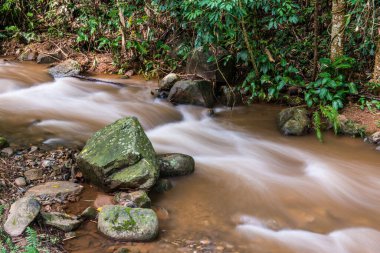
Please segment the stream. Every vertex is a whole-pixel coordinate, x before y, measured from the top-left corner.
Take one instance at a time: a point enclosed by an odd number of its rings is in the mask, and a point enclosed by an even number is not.
[[[196,171],[193,175],[174,179],[174,188],[166,193],[152,196],[153,204],[168,211],[169,217],[160,221],[160,235],[157,241],[143,244],[131,243],[126,245],[139,248],[142,252],[187,252],[174,245],[177,240],[225,242],[223,248],[214,248],[207,252],[304,253],[380,253],[380,154],[375,147],[357,139],[326,134],[324,144],[319,143],[313,135],[295,138],[281,136],[276,127],[276,115],[281,110],[280,106],[257,104],[247,107],[233,108],[217,108],[215,117],[209,117],[205,108],[191,106],[173,106],[165,101],[154,99],[150,93],[157,83],[137,78],[122,80],[114,76],[98,76],[110,80],[124,83],[125,87],[66,78],[54,80],[47,74],[46,67],[30,63],[16,64],[0,60],[0,133],[8,137],[11,142],[22,144],[43,143],[50,145],[81,146],[96,131],[120,118],[133,115],[140,120],[157,153],[179,152],[193,156],[196,162]],[[96,224],[90,222],[82,226],[77,233],[78,237],[65,242],[65,248],[70,252],[112,252],[113,247],[123,245],[108,239],[96,232]],[[72,207],[73,212],[89,206],[99,192],[93,187],[87,186],[81,200]]]

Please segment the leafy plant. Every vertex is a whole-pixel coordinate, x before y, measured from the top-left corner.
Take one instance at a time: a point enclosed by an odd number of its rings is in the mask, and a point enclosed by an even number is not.
[[[339,114],[337,110],[334,107],[330,106],[326,106],[320,105],[318,109],[314,111],[313,116],[313,127],[316,133],[316,135],[317,139],[321,142],[323,142],[322,125],[322,120],[324,120],[326,124],[331,125],[333,128],[335,134],[338,134],[339,132],[340,127],[340,123],[338,118]]]
[[[337,58],[334,62],[330,59],[324,58],[320,59],[321,71],[322,72],[318,75],[318,79],[314,82],[310,82],[306,87],[305,94],[305,99],[306,103],[309,107],[323,105],[323,106],[330,105],[336,110],[342,109],[344,105],[347,95],[352,94],[359,94],[355,83],[347,81],[343,71],[352,68],[355,61],[354,59],[345,56]]]

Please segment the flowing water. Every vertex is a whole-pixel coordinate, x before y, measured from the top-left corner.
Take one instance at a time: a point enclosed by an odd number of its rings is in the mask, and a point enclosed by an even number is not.
[[[153,197],[154,205],[168,210],[169,216],[160,221],[160,237],[156,242],[145,244],[127,244],[151,252],[177,252],[178,247],[168,247],[178,240],[207,240],[228,242],[226,252],[234,246],[234,250],[241,252],[278,253],[380,253],[380,153],[372,146],[357,139],[327,135],[325,144],[321,144],[312,136],[293,138],[281,136],[276,129],[275,119],[280,107],[267,105],[256,105],[229,110],[225,108],[216,108],[216,117],[208,118],[206,109],[190,106],[173,106],[165,102],[153,99],[149,92],[155,83],[136,79],[124,81],[126,86],[120,87],[107,84],[81,81],[73,78],[52,80],[41,66],[0,62],[0,133],[19,143],[40,143],[64,145],[82,145],[94,131],[124,116],[133,115],[138,117],[158,153],[179,152],[191,155],[196,159],[196,172],[190,176],[174,179],[174,187],[171,191]],[[105,238],[96,231],[96,223],[87,223],[78,232],[78,238],[66,242],[66,249],[71,252],[109,252],[113,245],[122,245]],[[97,190],[88,186],[76,208],[83,208],[95,198]]]

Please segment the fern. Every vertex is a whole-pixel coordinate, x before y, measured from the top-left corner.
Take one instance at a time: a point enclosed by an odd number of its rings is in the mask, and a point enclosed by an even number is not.
[[[321,122],[320,113],[319,111],[315,111],[313,114],[313,121],[314,129],[316,133],[317,139],[321,142],[323,142],[323,137],[321,129]]]
[[[37,249],[40,245],[40,241],[39,243],[37,232],[33,229],[29,227],[26,230],[27,238],[26,236],[27,245],[25,248],[25,253],[38,253],[38,251]]]
[[[322,116],[326,117],[328,119],[329,123],[333,125],[334,133],[337,135],[339,131],[340,127],[340,123],[338,118],[339,114],[337,110],[334,107],[330,106],[322,106],[321,104],[320,109]]]

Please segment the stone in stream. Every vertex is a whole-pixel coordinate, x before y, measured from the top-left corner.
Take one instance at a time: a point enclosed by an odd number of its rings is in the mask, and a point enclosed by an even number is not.
[[[43,221],[45,224],[59,229],[65,232],[70,232],[76,229],[81,225],[82,221],[81,219],[80,219],[76,216],[72,216],[64,213],[54,212],[49,213],[45,212],[41,212],[41,216]]]
[[[287,135],[292,135],[299,136],[307,134],[310,129],[310,119],[309,119],[307,110],[304,108],[292,107],[294,108],[288,108],[281,111],[278,116],[278,120],[277,120],[279,128],[282,134]]]
[[[343,115],[339,115],[338,118],[340,126],[339,131],[340,134],[346,135],[354,137],[363,136],[365,133],[365,127],[362,125],[349,119],[348,119]]]
[[[95,133],[87,142],[77,159],[79,167],[86,179],[107,191],[111,191],[119,189],[149,189],[154,185],[159,175],[159,171],[155,152],[151,143],[136,117],[127,117],[117,121]]]
[[[145,191],[139,190],[141,191],[129,192],[131,193],[121,192],[115,194],[115,201],[121,205],[133,208],[150,208],[151,204],[151,200],[150,199]]]
[[[97,215],[97,211],[93,206],[92,208],[91,206],[87,208],[80,214],[79,219],[88,220],[96,219]]]
[[[40,204],[35,198],[31,197],[25,197],[18,200],[12,204],[8,217],[4,225],[4,229],[6,233],[13,237],[20,236],[29,225],[37,216],[40,210]]]
[[[34,196],[45,204],[56,202],[62,202],[68,199],[78,196],[83,190],[83,186],[78,184],[66,181],[55,181],[53,182],[49,182],[30,188],[25,194],[25,196]]]
[[[156,238],[158,234],[158,229],[159,229],[157,216],[153,210],[141,208],[132,208],[113,205],[109,205],[103,207],[99,213],[98,218],[98,229],[105,235],[113,239],[125,241],[150,241]]]
[[[189,80],[182,80],[184,81],[179,81],[175,83],[175,84],[171,89],[168,98],[169,101],[175,104],[190,104],[194,105],[203,106],[209,108],[213,107],[215,103],[215,100],[212,83],[202,80],[195,80],[197,81]]]
[[[372,144],[380,144],[380,131],[374,133],[373,134],[366,138],[366,142],[367,141]]]
[[[179,81],[180,78],[175,73],[171,73],[167,75],[159,82],[159,86],[160,90],[167,91],[169,91],[177,81]]]
[[[81,72],[81,66],[77,61],[70,59],[67,60],[53,67],[48,69],[49,74],[53,76],[55,78],[69,77],[77,75]]]
[[[62,53],[60,52],[56,52],[54,53],[41,53],[38,55],[36,60],[38,64],[49,64],[57,62],[63,59],[64,57]]]
[[[6,148],[10,145],[9,144],[6,138],[0,136],[0,149]]]
[[[195,163],[193,158],[190,156],[183,154],[175,153],[171,153],[173,154],[167,154],[157,155],[160,172],[160,176],[164,177],[183,176],[188,175],[194,172]]]

